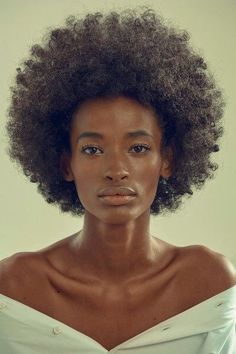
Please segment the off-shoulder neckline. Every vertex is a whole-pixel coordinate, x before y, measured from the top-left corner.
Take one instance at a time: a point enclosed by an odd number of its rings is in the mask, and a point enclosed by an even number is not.
[[[84,337],[88,340],[93,342],[108,353],[112,353],[114,350],[139,336],[144,335],[145,333],[155,329],[156,328],[161,327],[167,323],[194,310],[211,301],[216,301],[220,297],[229,295],[235,291],[235,299],[236,297],[236,284],[231,287],[206,299],[195,305],[157,324],[143,331],[123,342],[118,345],[112,349],[108,350],[93,338],[87,335],[52,317],[21,302],[10,297],[0,293],[0,301],[5,299],[9,302],[12,302],[19,307],[26,309],[36,315],[42,317],[40,318],[45,319],[53,321],[54,325],[62,326],[66,328],[74,333]]]

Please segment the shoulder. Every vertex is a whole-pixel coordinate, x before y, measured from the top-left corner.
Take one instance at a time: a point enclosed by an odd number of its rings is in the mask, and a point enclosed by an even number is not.
[[[234,266],[230,260],[224,255],[209,248],[205,246],[199,245],[201,246],[196,246],[196,253],[198,257],[199,263],[199,267],[206,266],[205,271],[210,274],[214,278],[216,278],[223,282],[227,285],[232,285],[230,286],[236,285],[236,270]]]
[[[16,297],[17,295],[21,296],[27,288],[31,287],[36,281],[43,280],[43,275],[44,262],[41,255],[36,252],[21,252],[15,254],[0,261],[0,293],[10,297]]]
[[[202,288],[204,288],[207,294],[206,295],[210,297],[227,289],[236,285],[236,270],[234,266],[230,260],[226,256],[211,249],[205,246],[201,245],[195,245],[193,246],[183,247],[181,252],[185,253],[184,254],[185,262],[185,268],[184,272],[191,278],[193,279],[193,285],[201,285]]]

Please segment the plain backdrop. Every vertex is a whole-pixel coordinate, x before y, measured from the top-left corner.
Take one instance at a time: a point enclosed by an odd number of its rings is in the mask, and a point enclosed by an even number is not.
[[[167,19],[178,28],[188,30],[191,36],[191,43],[205,58],[220,87],[223,89],[227,104],[224,117],[225,135],[219,142],[221,147],[220,152],[214,155],[214,160],[220,165],[214,179],[207,182],[201,191],[194,191],[193,197],[185,200],[182,207],[176,213],[165,216],[151,217],[151,234],[176,245],[183,246],[194,244],[201,244],[225,255],[236,265],[235,212],[236,188],[235,190],[236,170],[235,162],[236,150],[235,138],[236,130],[235,70],[236,56],[235,48],[236,38],[236,0],[164,0],[150,1],[128,0],[99,1],[91,0],[43,0],[39,1],[27,0],[0,0],[0,7],[0,65],[1,69],[0,92],[0,162],[1,166],[0,207],[1,226],[0,259],[4,258],[16,252],[37,250],[78,231],[83,226],[83,217],[73,217],[69,214],[61,213],[57,207],[47,204],[37,190],[37,185],[31,183],[10,160],[6,153],[7,141],[5,126],[7,119],[7,111],[10,101],[10,85],[14,84],[16,69],[29,55],[29,48],[36,43],[40,43],[47,29],[63,25],[66,17],[73,14],[81,16],[88,12],[118,10],[135,7],[139,5],[149,5]]]

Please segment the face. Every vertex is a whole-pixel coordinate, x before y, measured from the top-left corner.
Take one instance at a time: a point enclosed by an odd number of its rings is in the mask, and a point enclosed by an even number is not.
[[[161,146],[162,132],[159,126],[154,112],[132,99],[122,96],[114,98],[98,98],[84,102],[73,116],[70,135],[71,155],[62,154],[61,167],[64,177],[68,181],[74,181],[79,198],[87,213],[107,223],[113,223],[124,222],[138,217],[146,212],[150,213],[150,207],[155,197],[160,176],[169,177],[171,172],[170,156],[161,154]],[[118,205],[113,203],[107,204],[98,194],[105,187],[122,186],[132,188],[137,194],[127,202]]]

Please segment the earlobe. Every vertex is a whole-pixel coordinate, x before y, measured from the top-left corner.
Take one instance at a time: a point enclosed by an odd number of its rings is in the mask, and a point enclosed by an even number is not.
[[[174,155],[173,150],[171,146],[169,146],[166,150],[164,154],[162,167],[161,169],[161,173],[160,173],[163,178],[168,178],[172,175],[173,171]]]
[[[169,178],[171,176],[172,172],[170,165],[169,167],[169,162],[168,164],[165,160],[162,166],[161,173],[160,175],[164,178]]]
[[[65,152],[63,152],[60,158],[60,169],[65,180],[69,182],[73,181],[74,180],[72,172],[70,166],[70,159],[69,155]]]

